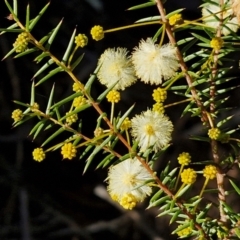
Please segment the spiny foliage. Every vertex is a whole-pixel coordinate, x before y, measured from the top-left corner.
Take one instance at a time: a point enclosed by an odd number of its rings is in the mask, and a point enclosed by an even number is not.
[[[55,28],[39,40],[31,33],[50,5],[44,6],[37,16],[30,20],[30,5],[26,9],[26,20],[24,24],[18,17],[18,1],[14,0],[12,5],[5,0],[6,5],[15,24],[1,30],[1,34],[14,32],[19,34],[11,50],[4,58],[14,55],[15,59],[31,54],[35,62],[42,65],[33,77],[29,103],[24,103],[18,100],[14,101],[21,109],[14,110],[12,116],[15,127],[34,119],[36,123],[29,133],[35,139],[44,131],[55,129],[45,140],[40,147],[33,151],[33,159],[40,162],[46,157],[48,151],[59,151],[65,159],[71,160],[77,158],[86,160],[84,172],[93,164],[98,168],[109,167],[109,173],[107,180],[109,184],[108,190],[113,200],[118,201],[125,209],[131,209],[150,195],[149,207],[158,207],[160,212],[158,216],[170,215],[170,224],[177,223],[177,228],[172,232],[182,238],[192,236],[198,239],[215,239],[216,234],[219,239],[235,239],[240,237],[239,225],[240,213],[235,212],[234,206],[228,205],[227,194],[234,192],[240,195],[240,190],[235,180],[229,176],[229,170],[234,167],[239,168],[239,127],[230,128],[225,126],[232,118],[225,104],[231,93],[238,85],[228,85],[236,77],[230,75],[229,62],[233,62],[230,54],[239,50],[240,37],[238,35],[240,2],[227,0],[204,0],[201,6],[202,17],[191,21],[183,18],[184,9],[178,9],[168,14],[161,0],[150,0],[127,10],[136,10],[148,7],[157,8],[160,13],[156,16],[146,17],[137,21],[132,25],[106,30],[101,26],[94,26],[90,32],[94,40],[100,41],[111,32],[154,24],[158,30],[146,39],[139,39],[139,45],[132,49],[130,55],[128,50],[123,48],[107,49],[100,57],[95,71],[84,84],[76,77],[73,71],[80,63],[84,56],[78,54],[78,48],[84,48],[88,42],[87,34],[79,33],[76,37],[77,29],[74,29],[62,58],[58,59],[51,51],[51,47],[57,37],[63,23],[62,19]],[[154,166],[164,152],[168,151],[172,142],[172,133],[175,125],[165,113],[165,109],[178,107],[179,103],[185,107],[179,117],[189,114],[198,119],[203,131],[204,136],[191,136],[191,139],[206,142],[210,146],[212,154],[211,160],[204,152],[199,163],[188,153],[191,149],[178,155],[179,167],[173,169],[170,163],[160,172],[154,172]],[[156,103],[145,111],[130,118],[134,106],[130,106],[126,112],[116,114],[115,107],[121,99],[121,91],[135,83],[137,79],[147,84],[149,83],[156,86],[152,96]],[[37,104],[35,90],[39,85],[44,84],[60,72],[65,72],[69,77],[69,84],[72,84],[74,93],[56,102],[54,92],[58,86],[53,85],[45,110]],[[89,108],[94,109],[97,113],[96,125],[90,136],[85,136],[83,129],[88,127],[82,123],[82,112]],[[106,86],[106,90],[96,97],[92,96],[91,88],[97,79]],[[225,143],[230,147],[227,156],[219,155],[218,146]],[[205,205],[205,195],[210,192],[215,193],[215,201]],[[101,103],[106,98],[110,103],[110,111],[104,112]],[[193,194],[191,190],[196,184],[200,185],[201,178],[205,179],[202,187]],[[165,99],[175,94],[177,101],[165,104]],[[215,181],[217,189],[207,189],[209,181]],[[98,163],[95,157],[100,152],[105,155]],[[124,145],[125,151],[119,153],[116,146]],[[211,210],[220,211],[218,216],[210,215]],[[68,138],[63,140],[60,134],[68,132]],[[63,113],[63,105],[71,107]],[[228,181],[232,187],[223,188]],[[51,145],[53,140],[58,141],[56,145]],[[182,32],[186,33],[182,39]]]

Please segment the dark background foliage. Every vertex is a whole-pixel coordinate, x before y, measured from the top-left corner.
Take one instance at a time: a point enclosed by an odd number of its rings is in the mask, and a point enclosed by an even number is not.
[[[17,128],[12,128],[11,112],[18,107],[11,100],[18,100],[29,103],[32,76],[40,67],[33,62],[33,55],[18,59],[9,58],[0,63],[0,187],[1,191],[0,206],[0,239],[21,239],[25,240],[36,239],[136,239],[177,239],[170,235],[171,230],[165,218],[155,218],[158,213],[158,209],[144,210],[146,203],[141,204],[135,211],[127,212],[116,206],[109,200],[101,186],[105,186],[104,180],[107,175],[107,169],[94,170],[101,156],[97,156],[88,172],[83,175],[84,160],[63,160],[59,152],[49,153],[46,159],[41,164],[32,160],[32,151],[35,147],[39,147],[48,133],[44,133],[34,141],[28,135],[34,124],[34,120]],[[129,7],[140,3],[140,1],[86,0],[52,0],[49,8],[32,33],[39,39],[53,29],[64,16],[64,21],[58,36],[51,49],[54,55],[60,58],[63,54],[73,30],[77,26],[77,32],[89,34],[91,28],[95,25],[101,25],[106,29],[131,24],[140,18],[159,14],[154,7],[136,11],[124,11]],[[84,49],[85,57],[75,73],[82,82],[86,81],[95,68],[99,56],[107,47],[126,47],[130,50],[137,45],[140,39],[152,36],[157,30],[157,26],[150,26],[106,34],[106,36],[102,41],[96,42],[89,38],[89,45]],[[200,126],[191,121],[187,117],[179,119],[181,108],[173,111],[169,110],[168,114],[175,123],[174,144],[167,153],[163,155],[157,165],[156,170],[164,167],[168,161],[172,161],[172,166],[176,165],[176,157],[182,151],[190,151],[199,161],[203,148],[208,152],[207,144],[199,144],[195,145],[187,139],[190,134],[199,133]],[[54,98],[56,102],[72,93],[72,82],[66,74],[59,74],[52,79],[36,88],[36,101],[45,109],[52,84],[57,84]],[[135,112],[139,113],[153,103],[151,96],[153,87],[138,83],[124,92],[122,102],[119,108],[126,110],[130,105],[136,102]],[[200,13],[196,10],[199,1],[182,1],[181,6],[178,1],[168,1],[165,6],[169,11],[182,7],[187,7],[186,18],[195,18]],[[2,59],[10,49],[17,36],[14,32],[0,36],[0,55]],[[89,110],[83,119],[85,128],[90,134],[95,124],[96,114]],[[6,27],[12,23],[6,18],[9,14],[3,0],[0,4],[0,27]],[[31,9],[31,16],[35,16],[38,12],[47,2],[46,0],[29,2]],[[22,0],[19,4],[19,18],[25,20],[25,11],[28,1]],[[95,83],[92,95],[96,96],[105,89],[101,84]],[[170,102],[174,100],[174,96],[170,96]],[[56,142],[63,140],[65,138],[59,138]],[[109,109],[104,104],[102,108]]]

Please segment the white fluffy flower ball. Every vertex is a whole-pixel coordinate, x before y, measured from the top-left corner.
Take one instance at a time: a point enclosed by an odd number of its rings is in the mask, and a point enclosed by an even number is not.
[[[138,47],[135,48],[132,54],[132,59],[135,69],[137,77],[142,81],[146,83],[154,84],[158,85],[161,84],[163,79],[166,80],[174,76],[179,67],[176,48],[171,44],[167,44],[160,47],[159,45],[155,44],[151,38],[149,38],[145,41],[142,39]]]
[[[231,33],[231,31],[233,32],[237,32],[239,26],[238,23],[237,17],[233,17],[233,10],[228,3],[230,2],[228,0],[224,0],[224,4],[226,4],[225,8],[222,12],[221,6],[219,4],[219,0],[212,0],[213,3],[207,3],[203,5],[202,11],[203,21],[207,26],[211,27],[215,31],[220,25],[221,14],[223,14],[223,24],[222,31],[223,35],[227,35]]]
[[[137,78],[136,79],[135,73],[130,57],[127,56],[127,52],[128,53],[126,48],[122,48],[112,49],[108,48],[110,49],[105,50],[103,54],[101,56],[98,62],[98,66],[101,66],[99,72],[98,70],[97,76],[100,82],[107,87],[109,87],[115,83],[117,82],[117,83],[114,88],[116,90],[122,90],[136,82]]]
[[[163,148],[167,145],[168,145],[171,140],[171,135],[173,130],[173,126],[172,122],[168,119],[169,118],[161,113],[149,110],[148,110],[139,115],[137,115],[131,120],[132,122],[132,136],[139,142],[139,146],[141,147],[140,151],[145,151],[147,148],[152,147],[155,152],[162,149]]]
[[[127,159],[114,166],[110,167],[107,180],[108,180],[108,191],[110,195],[113,199],[117,201],[121,204],[122,199],[127,195],[132,195],[135,202],[139,202],[143,201],[146,197],[152,193],[152,187],[144,183],[152,178],[150,174],[141,164],[136,158],[133,159]],[[125,205],[125,208],[129,209],[129,207]]]

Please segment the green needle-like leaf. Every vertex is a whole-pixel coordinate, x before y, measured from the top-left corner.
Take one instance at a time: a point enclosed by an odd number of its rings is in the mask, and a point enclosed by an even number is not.
[[[189,38],[182,39],[177,42],[178,47],[179,46],[183,44],[187,43],[195,39],[193,38],[195,37],[187,37]],[[182,52],[184,52],[183,50]]]
[[[27,31],[29,31],[29,27],[30,17],[30,6],[28,3],[26,11],[26,25],[25,26]]]
[[[240,229],[236,228],[234,228],[234,232],[237,236],[239,240],[240,238]]]
[[[197,221],[201,220],[199,219],[204,219],[210,209],[212,205],[212,203],[211,203],[207,204],[207,205],[197,216]]]
[[[163,190],[161,189],[155,193],[150,200],[150,203],[154,203],[155,202],[160,198],[163,193]]]
[[[188,38],[183,40],[185,40],[185,42],[184,43],[188,41],[190,41],[186,46],[185,45],[181,51],[183,53],[185,53],[194,45],[194,43],[195,45],[198,40],[191,37]],[[179,41],[180,43],[184,41],[182,40]]]
[[[49,60],[48,61],[48,62],[41,67],[33,77],[34,78],[35,78],[45,70],[51,65],[55,62],[51,59]],[[36,58],[37,60],[37,58],[42,56],[42,54],[40,55]]]
[[[24,30],[20,29],[13,29],[19,26],[17,25],[19,24],[15,23],[13,24],[7,28],[0,28],[0,31],[5,31],[6,32],[9,31],[10,33],[10,30],[17,31],[17,32],[21,32]],[[0,35],[4,33],[5,32],[0,32],[2,33]]]
[[[73,46],[75,38],[76,30],[75,28],[74,30],[70,40],[67,48],[62,59],[62,62],[66,64],[66,62],[67,62],[71,52],[71,50]]]
[[[50,36],[47,43],[46,48],[47,49],[49,49],[53,42],[53,41],[55,38],[60,28],[63,21],[63,19],[62,19],[53,31]]]
[[[126,117],[128,117],[131,112],[135,106],[135,104],[131,106],[119,120],[117,124],[117,129],[120,129],[121,126]]]
[[[16,16],[18,15],[18,0],[13,0],[13,11]]]
[[[39,80],[37,84],[35,85],[37,86],[41,84],[53,76],[62,71],[63,71],[61,67],[58,67],[53,70],[49,72],[50,73],[46,75],[46,76]]]
[[[37,17],[36,16],[33,20],[32,19],[30,24],[29,27],[29,31],[31,31],[40,19],[47,9],[50,4],[50,1],[49,3],[45,5],[45,6],[39,13]]]
[[[85,155],[86,157],[86,155],[94,146],[95,145],[92,144],[88,145],[79,157],[79,159],[82,159]]]
[[[33,137],[33,141],[35,139],[44,127],[46,124],[47,119],[45,119],[41,122],[38,123],[41,123],[37,129]]]
[[[172,180],[174,175],[175,175],[176,172],[178,168],[174,168],[163,180],[162,183],[164,184],[166,184],[170,181],[168,180]]]
[[[30,119],[35,117],[37,115],[31,114],[33,115],[26,116],[20,121],[13,123],[13,127],[16,127],[24,123],[25,122],[29,121]]]
[[[184,56],[184,61],[186,62],[191,60],[197,57],[200,58],[198,57],[203,55],[202,54],[207,50],[201,50],[197,52],[196,52],[186,56],[185,58]]]
[[[103,168],[107,166],[108,164],[109,166],[109,163],[113,160],[115,156],[111,153],[109,154],[100,162],[96,168],[97,169],[101,167],[103,167]]]
[[[47,138],[41,146],[42,148],[44,146],[52,140],[66,130],[62,127],[62,128],[59,129],[55,132],[48,138]]]
[[[155,207],[161,205],[161,204],[167,202],[165,201],[170,200],[170,197],[169,196],[165,196],[151,203],[150,204],[148,208]]]
[[[100,103],[106,96],[114,87],[118,82],[116,82],[113,84],[108,88],[100,95],[98,97],[96,101],[96,102]]]
[[[77,97],[82,96],[82,93],[81,92],[77,92],[60,101],[54,104],[51,108],[59,107],[60,106],[72,100]]]
[[[72,71],[75,69],[82,60],[85,54],[84,53],[80,55],[77,59],[71,66]]]
[[[89,94],[91,91],[91,87],[93,83],[97,76],[97,74],[101,66],[97,66],[97,67],[94,72],[90,77],[85,85],[85,87],[84,87]]]
[[[182,211],[181,210],[177,210],[173,215],[169,222],[169,224],[173,224],[171,223],[176,222],[177,217],[178,218]]]
[[[12,32],[19,33],[23,32],[22,29],[12,29],[4,28],[0,28],[1,33],[0,34],[1,35],[7,32]]]
[[[161,217],[167,215],[179,209],[177,208],[172,208],[174,209],[170,209],[166,210],[156,216]]]
[[[163,26],[161,26],[158,30],[153,37],[153,41],[155,42],[158,38],[162,32],[163,30]]]
[[[29,134],[30,137],[36,130],[37,132],[37,130],[39,127],[43,122],[44,121],[45,121],[47,120],[45,119],[42,121],[40,121],[33,127]]]
[[[229,180],[231,184],[238,194],[239,196],[240,194],[240,189],[230,178]]]
[[[115,138],[115,136],[111,136],[111,134],[108,138],[103,141],[100,145],[95,147],[95,148],[91,154],[86,161],[86,165],[85,165],[83,173],[85,173],[88,168],[90,165],[93,159],[99,151],[101,151],[106,144]]]
[[[54,83],[53,86],[51,90],[48,102],[46,110],[45,114],[46,112],[47,116],[50,112],[53,99],[55,85]]]
[[[62,121],[69,117],[82,111],[92,106],[91,104],[85,104],[77,108],[73,111],[72,111],[60,119],[59,121]]]
[[[210,39],[208,39],[202,36],[195,33],[192,33],[193,36],[203,42],[208,44],[208,47],[210,43]]]
[[[159,16],[151,16],[153,17],[149,17],[137,20],[135,23],[150,22],[154,21],[158,21],[162,18]]]
[[[56,107],[53,109],[56,114],[58,122],[59,120],[60,122],[61,117],[58,107]]]
[[[111,162],[115,157],[114,155],[106,161],[105,162],[103,166],[104,169],[105,167],[109,166],[109,165]]]
[[[143,8],[150,7],[156,5],[156,3],[154,2],[149,2],[141,4],[128,8],[127,10],[135,10]]]
[[[172,234],[175,234],[180,231],[190,226],[191,223],[189,222],[191,221],[187,222],[183,224],[173,231]]]
[[[175,196],[175,198],[177,198],[181,196],[186,192],[190,189],[188,188],[191,188],[191,184],[187,184],[187,185],[182,188],[184,189],[182,189],[178,192],[177,193]]]
[[[31,92],[30,105],[31,107],[35,102],[35,88],[34,81],[32,81]]]
[[[15,52],[15,48],[14,48],[8,52],[4,57],[2,60],[2,61],[7,58],[12,54]]]
[[[11,14],[15,15],[15,12],[13,12],[17,10],[15,8],[13,11],[13,9],[10,4],[9,4],[7,0],[5,0],[5,3]],[[17,0],[14,0],[14,4],[16,7],[17,1]]]
[[[20,53],[15,56],[14,57],[14,58],[18,58],[32,53],[38,51],[38,49],[36,48],[30,48],[32,49],[28,49],[23,52]]]
[[[233,118],[233,114],[232,116],[227,117],[221,121],[220,120],[217,124],[217,128],[220,128],[221,127],[226,123]]]
[[[13,102],[17,104],[28,108],[30,106],[28,104],[20,102],[21,101],[14,100]]]
[[[185,9],[183,8],[179,9],[178,9],[167,14],[166,17],[167,18],[168,18],[183,11]]]
[[[35,58],[34,61],[36,61],[36,63],[38,63],[44,59],[45,57],[50,56],[48,55],[50,54],[43,52]],[[47,40],[47,39],[46,38],[46,40]]]

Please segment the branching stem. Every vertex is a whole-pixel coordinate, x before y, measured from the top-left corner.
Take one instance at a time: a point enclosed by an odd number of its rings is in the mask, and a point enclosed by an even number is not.
[[[225,174],[222,171],[220,164],[220,159],[218,151],[218,146],[217,141],[213,140],[211,140],[212,155],[215,163],[218,167],[217,179],[218,193],[219,203],[220,221],[224,223],[227,222],[227,217],[224,211],[222,203],[226,202],[226,196],[224,186],[224,178]],[[215,107],[216,87],[215,80],[217,76],[218,70],[219,50],[214,50],[213,59],[212,76],[211,74],[210,81],[210,95],[211,99],[210,108],[210,113],[214,114],[216,106]],[[222,34],[223,16],[223,11],[221,11],[219,15],[220,15],[219,20],[219,25],[217,30],[216,37],[221,38]],[[223,0],[219,0],[219,5],[220,5],[221,10],[223,5],[224,7],[224,2]],[[213,122],[214,124],[214,119]]]
[[[208,122],[207,113],[204,107],[197,94],[196,90],[193,85],[193,80],[189,74],[187,67],[178,48],[177,53],[182,71],[184,74],[191,91],[193,98],[197,105],[201,110],[202,116],[202,120],[207,123]],[[60,61],[40,43],[33,37],[31,33],[28,33],[31,40],[34,45],[39,49],[45,53],[47,53],[50,58],[70,76],[73,81],[79,84],[80,82],[69,67],[66,66],[64,62]],[[160,189],[161,189],[170,197],[174,200],[174,193],[168,189],[168,187],[161,182],[161,181],[145,160],[136,154],[135,155],[136,157],[152,176],[156,182]],[[195,221],[195,215],[190,213],[187,209],[182,203],[181,199],[176,199],[176,204],[188,218],[192,220],[194,223],[195,228],[202,232],[205,239],[210,239],[202,228],[200,224]],[[162,20],[165,25],[167,34],[169,39],[172,44],[176,45],[176,41],[174,37],[170,26],[166,20],[165,13],[161,1],[157,0],[157,6],[159,10]],[[122,134],[117,131],[115,131],[111,122],[105,115],[103,118],[106,123],[109,127],[111,132],[116,135],[123,144],[127,148],[129,152],[132,152],[132,148]],[[47,118],[56,124],[66,128],[69,131],[80,136],[87,141],[91,141],[91,139],[85,136],[68,126],[62,123],[38,110],[37,109],[38,114],[45,118]],[[99,106],[99,104],[93,100],[89,93],[84,89],[83,85],[81,89],[85,96],[86,96],[93,107],[99,114],[100,116],[103,115],[103,112]],[[119,158],[122,156],[106,146],[103,148],[117,157]],[[25,27],[18,21],[16,22],[22,30],[26,31]]]
[[[201,109],[202,119],[202,121],[208,123],[207,112],[205,108],[199,98],[196,90],[194,86],[193,85],[193,80],[189,73],[188,74],[188,69],[185,63],[182,55],[178,47],[177,46],[176,40],[174,36],[173,32],[166,18],[166,16],[164,8],[162,3],[161,0],[156,0],[156,4],[158,9],[161,16],[161,21],[165,24],[166,32],[170,42],[177,47],[177,54],[179,61],[180,66],[182,71],[184,74],[194,100],[199,108]]]

